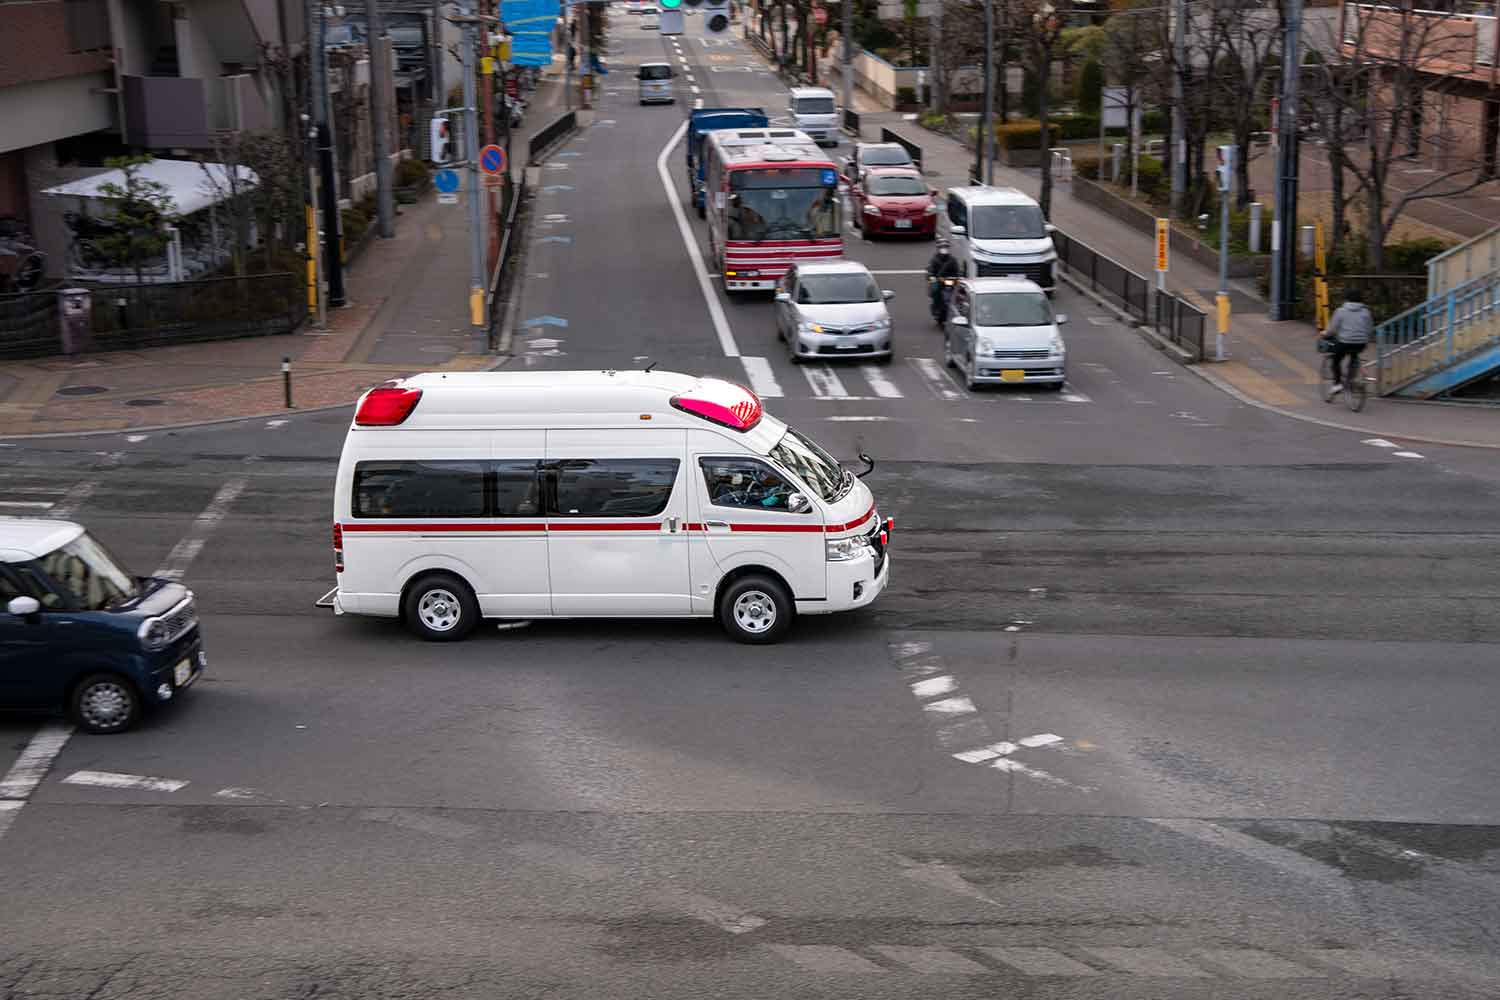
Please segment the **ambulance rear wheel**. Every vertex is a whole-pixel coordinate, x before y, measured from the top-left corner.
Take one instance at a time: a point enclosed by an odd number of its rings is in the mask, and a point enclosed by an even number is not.
[[[443,573],[434,573],[420,579],[409,588],[403,606],[406,625],[420,638],[430,641],[456,641],[466,637],[478,623],[480,614],[476,598],[466,583],[454,575]]]
[[[768,644],[778,642],[790,627],[795,611],[791,597],[779,582],[767,576],[751,575],[736,580],[722,591],[719,603],[719,617],[722,625],[731,637],[740,642],[750,644]]]

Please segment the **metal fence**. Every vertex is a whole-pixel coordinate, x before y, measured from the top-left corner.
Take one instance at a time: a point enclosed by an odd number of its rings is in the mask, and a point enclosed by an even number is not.
[[[862,135],[861,131],[860,114],[851,109],[846,107],[843,110],[843,130],[857,139]]]
[[[1055,231],[1052,238],[1061,264],[1081,282],[1086,281],[1091,290],[1117,305],[1140,324],[1152,327],[1157,333],[1190,352],[1194,361],[1203,361],[1205,313],[1173,294],[1154,290],[1149,280],[1060,231]]]
[[[103,351],[291,333],[298,329],[307,316],[305,278],[292,272],[206,279],[183,282],[97,287],[91,289],[91,339],[84,350]],[[62,353],[57,289],[0,296],[0,357],[37,357]]]
[[[576,128],[576,112],[569,111],[560,116],[550,124],[532,136],[529,142],[529,163],[534,164],[545,149]]]
[[[510,257],[515,253],[520,241],[516,228],[527,193],[526,177],[523,171],[520,182],[508,188],[509,200],[503,215],[503,230],[498,255],[492,277],[489,291],[491,307],[489,311],[490,320],[488,336],[490,349],[496,349],[502,309],[498,308],[505,300],[504,295],[507,284],[512,278]]]
[[[922,150],[920,146],[904,138],[886,127],[881,128],[881,141],[898,144],[905,148],[916,166],[920,169],[923,164]]]

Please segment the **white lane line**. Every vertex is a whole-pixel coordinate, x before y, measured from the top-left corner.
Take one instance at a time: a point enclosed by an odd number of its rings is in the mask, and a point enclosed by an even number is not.
[[[709,280],[700,248],[689,224],[667,166],[667,159],[683,137],[688,126],[685,120],[673,134],[658,156],[657,163],[658,174],[677,223],[680,235],[686,248],[723,351],[728,358],[741,356],[722,306]]]
[[[976,713],[976,708],[972,700],[966,696],[957,696],[927,703],[922,705],[923,710],[935,715],[952,716]]]
[[[1389,441],[1381,438],[1372,438],[1368,439],[1363,439],[1362,443],[1376,447],[1388,449],[1394,449],[1398,447],[1395,443]]]
[[[1098,970],[1079,962],[1051,948],[1018,946],[1014,947],[986,946],[978,950],[1027,976],[1097,976],[1103,974]]]
[[[1081,403],[1087,403],[1092,402],[1091,397],[1084,393],[1074,389],[1070,386],[1066,384],[1060,398],[1066,402]]]
[[[803,372],[815,396],[826,397],[845,397],[849,395],[846,388],[835,372],[826,365],[804,366]]]
[[[860,396],[850,395],[848,396],[813,397],[814,401],[829,402],[858,402],[881,401],[887,398],[882,396]]]
[[[67,489],[56,503],[52,511],[54,517],[65,519],[72,517],[77,510],[92,497],[99,484],[97,480],[86,480],[76,483]]]
[[[1395,457],[1398,457],[1410,459],[1420,459],[1424,457],[1422,454],[1410,451],[1394,451],[1390,453]]]
[[[25,803],[17,800],[0,800],[0,838],[2,838],[18,816]]]
[[[694,85],[690,87],[692,93],[696,95],[701,93],[701,89],[698,85]]]
[[[874,275],[925,275],[927,271],[919,269],[888,269],[886,270],[871,270],[870,273]]]
[[[51,510],[55,505],[52,501],[20,501],[0,500],[0,507],[36,510]]]
[[[31,739],[0,782],[0,799],[15,800],[26,800],[41,782],[73,732],[72,726],[52,724],[42,727]]]
[[[1151,977],[1193,978],[1206,978],[1209,973],[1159,948],[1099,946],[1081,949],[1086,952],[1135,975]]]
[[[1053,745],[1064,741],[1060,735],[1045,733],[1023,738],[1016,741],[1020,747],[1033,748]]]
[[[950,676],[944,675],[911,683],[909,686],[914,696],[920,699],[924,699],[952,693],[957,687],[955,680]]]
[[[228,799],[241,800],[255,798],[261,794],[254,788],[242,787],[235,787],[231,786],[219,790],[214,793],[215,797]]]
[[[740,360],[745,370],[753,391],[761,398],[783,398],[783,392],[775,376],[768,359],[762,357],[742,356]]]
[[[201,551],[209,536],[226,515],[229,507],[248,485],[244,477],[235,477],[225,482],[201,513],[196,517],[188,533],[173,548],[154,575],[161,579],[178,580]]]
[[[935,359],[911,357],[907,359],[917,370],[931,390],[940,398],[946,400],[957,400],[963,398],[963,393],[959,391],[947,377],[939,363]]]
[[[845,948],[828,945],[797,945],[773,944],[766,946],[788,960],[809,971],[821,973],[886,973],[886,969]]]
[[[992,970],[958,953],[940,946],[871,945],[872,949],[920,974],[990,974]]]
[[[870,385],[877,397],[886,398],[901,398],[903,394],[899,388],[889,379],[881,369],[874,365],[865,364],[860,366],[861,373]]]
[[[877,415],[840,415],[821,418],[829,422],[889,422],[895,419],[889,416]]]
[[[286,419],[273,419],[267,421],[265,425],[266,428],[273,429],[281,427],[290,422]]]
[[[149,438],[150,434],[134,434],[125,436],[128,443],[139,443]]]
[[[189,781],[112,772],[84,770],[75,772],[62,780],[63,784],[131,790],[174,792],[186,786]]]

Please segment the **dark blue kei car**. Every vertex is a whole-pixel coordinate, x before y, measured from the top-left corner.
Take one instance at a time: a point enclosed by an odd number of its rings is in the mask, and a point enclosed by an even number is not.
[[[80,727],[95,733],[119,733],[133,726],[147,709],[170,701],[196,680],[206,666],[192,591],[177,582],[132,576],[81,526],[67,521],[0,517],[0,711],[66,712]]]

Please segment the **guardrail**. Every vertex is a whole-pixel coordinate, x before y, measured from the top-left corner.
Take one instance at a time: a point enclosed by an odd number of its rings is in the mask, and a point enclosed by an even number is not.
[[[895,143],[903,146],[911,157],[915,165],[920,169],[923,165],[923,159],[921,147],[887,128],[882,126],[881,133],[881,142]]]
[[[570,111],[560,116],[554,121],[530,138],[528,164],[536,164],[541,153],[558,140],[576,128],[576,112]]]
[[[1065,267],[1081,281],[1086,280],[1090,290],[1117,304],[1132,318],[1142,325],[1151,327],[1158,333],[1189,352],[1193,361],[1203,361],[1205,318],[1204,313],[1172,293],[1154,290],[1148,279],[1060,231],[1054,231],[1053,238],[1059,264]]]
[[[502,310],[496,309],[494,304],[501,302],[507,281],[510,277],[510,258],[519,238],[515,231],[521,208],[527,193],[526,172],[522,171],[520,182],[512,184],[508,191],[510,195],[503,223],[503,230],[497,258],[491,277],[489,291],[489,319],[488,342],[490,350],[496,350]]]
[[[1500,270],[1458,286],[1376,327],[1375,336],[1379,393],[1386,394],[1405,390],[1416,383],[1422,383],[1413,394],[1422,399],[1455,386],[1469,376],[1466,369],[1452,374],[1457,362],[1474,357],[1492,366],[1490,356],[1500,344]]]
[[[846,107],[843,110],[843,130],[857,139],[862,135],[861,131],[860,114]]]

